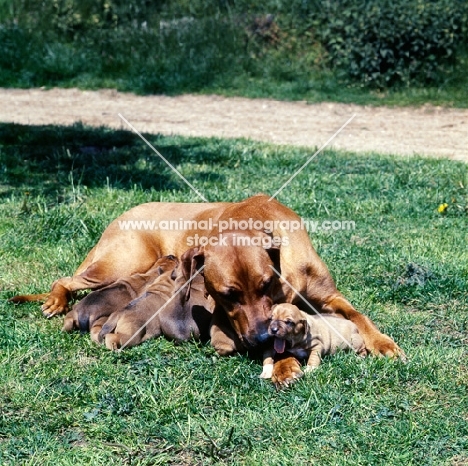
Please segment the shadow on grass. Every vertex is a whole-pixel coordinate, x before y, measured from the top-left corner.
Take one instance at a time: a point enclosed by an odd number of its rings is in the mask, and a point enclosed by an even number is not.
[[[48,125],[44,126],[30,126],[15,124],[0,123],[0,197],[8,197],[16,191],[28,192],[60,197],[60,193],[71,186],[101,187],[106,185],[126,189],[136,186],[143,189],[170,190],[186,189],[184,182],[136,135],[129,131],[85,127],[81,124],[65,127]],[[223,181],[221,175],[205,168],[197,173],[196,166],[208,163],[212,166],[221,160],[216,151],[203,145],[201,141],[180,141],[175,138],[146,135],[145,137],[163,154],[166,159],[192,181],[195,178],[202,182],[209,180]]]

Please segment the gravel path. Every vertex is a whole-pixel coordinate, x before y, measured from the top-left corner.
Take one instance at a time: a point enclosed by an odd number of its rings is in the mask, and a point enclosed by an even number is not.
[[[87,125],[129,129],[127,125],[117,114],[123,115],[138,131],[158,134],[177,134],[187,136],[215,136],[227,138],[244,137],[254,140],[316,148],[328,141],[343,124],[354,115],[353,120],[330,142],[330,147],[359,152],[374,152],[408,156],[416,154],[460,160],[468,162],[468,109],[449,109],[430,106],[397,108],[362,106],[333,103],[308,104],[304,102],[285,102],[263,99],[229,98],[211,95],[184,95],[175,97],[159,96],[138,96],[128,93],[120,93],[112,90],[88,91],[54,88],[50,90],[36,89],[23,90],[15,89],[0,89],[0,121],[34,125],[53,124],[69,125],[79,121]]]

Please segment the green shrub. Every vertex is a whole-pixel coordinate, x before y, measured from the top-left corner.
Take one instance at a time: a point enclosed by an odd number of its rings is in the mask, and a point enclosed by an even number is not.
[[[255,95],[285,95],[303,98],[318,93],[335,98],[342,89],[343,80],[386,88],[401,84],[416,86],[442,82],[454,68],[465,83],[466,56],[458,53],[467,37],[468,2],[463,0],[268,0],[259,3],[248,0],[140,0],[129,2],[122,0],[0,0],[0,86],[46,86],[115,87],[121,90],[149,93],[197,92],[201,90],[246,88]]]
[[[421,83],[440,83],[454,67],[456,54],[466,34],[467,13],[468,9],[464,0],[329,0],[322,3],[322,8],[314,8],[316,30],[328,53],[331,63],[346,73],[349,77],[380,87],[387,87],[397,84]]]

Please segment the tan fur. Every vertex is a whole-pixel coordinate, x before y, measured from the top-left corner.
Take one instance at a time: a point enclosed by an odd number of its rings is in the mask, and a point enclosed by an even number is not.
[[[178,260],[173,256],[162,256],[147,272],[140,274],[134,274],[130,276],[121,278],[114,283],[98,290],[92,292],[75,305],[72,309],[65,317],[62,331],[70,332],[76,329],[83,331],[89,331],[93,341],[98,342],[97,337],[108,317],[113,313],[125,307],[131,301],[136,298],[158,277],[165,271],[171,271],[178,265]]]
[[[313,315],[307,314],[294,305],[285,303],[273,306],[269,332],[274,340],[279,340],[278,345],[283,347],[281,353],[285,351],[301,359],[307,359],[306,372],[318,367],[324,355],[333,354],[339,349],[352,350],[364,357],[367,353],[364,342],[355,324],[350,321],[333,316]],[[264,353],[263,365],[264,369],[260,378],[270,378],[277,347],[272,344]]]
[[[175,274],[169,271],[161,275],[149,286],[145,290],[144,294],[131,302],[123,309],[113,314],[102,328],[99,334],[99,341],[105,342],[107,348],[113,350],[125,347],[134,346],[149,339],[163,335],[168,338],[178,341],[184,341],[191,338],[198,339],[208,339],[209,329],[214,303],[206,294],[203,275],[197,273],[187,285],[190,275],[186,276],[185,267],[191,262],[194,251],[189,249],[183,256]]]
[[[211,329],[211,343],[219,354],[231,354],[256,348],[268,339],[268,321],[273,303],[294,303],[307,312],[309,308],[304,305],[298,293],[319,312],[339,315],[355,323],[370,352],[390,356],[403,356],[404,354],[391,338],[381,333],[369,318],[360,313],[339,293],[327,268],[314,249],[305,229],[287,230],[278,225],[270,232],[253,230],[222,232],[230,238],[227,246],[215,245],[211,242],[200,248],[195,257],[198,267],[204,266],[205,286],[216,303]],[[95,289],[114,282],[124,276],[145,271],[162,255],[173,254],[179,257],[191,247],[190,239],[195,235],[204,236],[210,241],[220,236],[219,228],[202,226],[188,231],[144,230],[122,231],[119,222],[133,220],[176,221],[180,219],[217,224],[222,220],[296,221],[300,223],[300,219],[292,210],[264,195],[257,195],[240,202],[230,203],[146,203],[130,209],[109,225],[98,242],[72,277],[62,277],[53,284],[48,298],[41,309],[47,317],[65,312],[71,292],[86,288]],[[256,245],[247,247],[236,244],[234,240],[242,232]],[[281,244],[263,247],[261,241],[273,237]],[[287,369],[282,361],[282,374],[291,374],[294,368]],[[271,266],[281,271],[284,280],[277,277]],[[285,383],[289,380],[278,374],[279,383]]]

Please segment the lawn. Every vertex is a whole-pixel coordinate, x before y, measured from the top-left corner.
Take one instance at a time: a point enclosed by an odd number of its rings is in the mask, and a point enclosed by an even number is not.
[[[62,318],[44,319],[37,303],[15,306],[5,301],[16,293],[46,292],[55,279],[72,273],[112,219],[130,207],[145,201],[199,201],[192,191],[141,140],[130,132],[82,127],[0,125],[0,297],[0,464],[5,465],[196,465],[438,465],[468,465],[467,331],[468,321],[468,174],[466,165],[452,161],[327,151],[321,154],[281,192],[278,199],[306,219],[354,221],[354,230],[311,232],[313,242],[345,296],[405,350],[409,362],[370,357],[363,360],[346,352],[325,359],[320,368],[287,390],[276,391],[270,382],[258,379],[262,364],[243,355],[220,359],[209,345],[190,342],[178,345],[161,338],[115,354],[91,342],[87,334],[61,332]],[[146,136],[209,201],[236,201],[261,191],[272,195],[313,153],[302,148],[282,147],[238,140]],[[449,204],[443,214],[437,209],[443,203]]]

